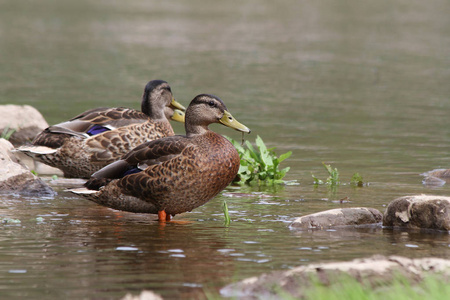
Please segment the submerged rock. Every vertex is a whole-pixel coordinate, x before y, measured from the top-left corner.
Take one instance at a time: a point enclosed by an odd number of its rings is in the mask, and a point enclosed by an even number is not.
[[[381,212],[373,208],[357,207],[353,208],[345,208],[333,209],[308,215],[298,218],[288,227],[291,229],[326,229],[336,227],[362,226],[372,224],[377,224],[381,222],[383,216]]]
[[[15,105],[10,104],[6,105],[0,105],[0,133],[13,130],[14,132],[8,140],[16,147],[34,139],[35,136],[43,130],[48,127],[48,123],[45,120],[40,112],[33,107],[28,105]]]
[[[355,279],[362,284],[369,284],[371,288],[382,288],[389,284],[400,275],[413,282],[419,282],[426,274],[439,274],[441,280],[445,282],[450,282],[450,260],[437,258],[425,258],[413,259],[397,256],[383,257],[385,256],[374,256],[370,258],[358,259],[347,262],[321,263],[302,266],[286,271],[279,271],[261,275],[261,276],[249,278],[227,286],[221,289],[222,296],[229,297],[234,297],[240,299],[279,299],[279,297],[288,298],[299,299],[303,297],[306,289],[314,286],[318,284],[330,286],[344,279],[349,276]]]
[[[426,185],[435,186],[441,186],[445,184],[446,183],[450,183],[450,169],[436,169],[431,171],[420,174],[425,177],[424,178],[422,182]]]
[[[52,196],[56,194],[55,191],[42,180],[34,175],[26,168],[20,164],[18,162],[11,150],[15,147],[9,142],[4,139],[0,139],[0,192],[7,193],[18,193],[23,195],[40,196]]]
[[[450,231],[450,197],[427,195],[416,195],[414,196],[407,196],[395,199],[389,204],[383,217],[383,226],[396,227],[432,229]]]

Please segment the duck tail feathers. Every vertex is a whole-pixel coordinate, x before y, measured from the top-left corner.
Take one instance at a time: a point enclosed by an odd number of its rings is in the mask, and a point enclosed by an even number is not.
[[[82,188],[78,188],[65,190],[71,192],[75,194],[85,196],[92,195],[98,193],[98,191],[96,190],[92,190],[84,187]]]
[[[20,147],[15,150],[16,151],[22,152],[31,156],[36,155],[48,155],[56,153],[57,149],[52,148],[44,146],[26,145]]]

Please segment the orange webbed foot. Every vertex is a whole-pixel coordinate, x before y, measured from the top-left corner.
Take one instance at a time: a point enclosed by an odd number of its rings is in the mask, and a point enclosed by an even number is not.
[[[163,211],[158,211],[158,221],[160,222],[164,222],[168,221],[167,222],[171,220],[171,216],[170,214],[166,214],[165,210],[161,210]]]

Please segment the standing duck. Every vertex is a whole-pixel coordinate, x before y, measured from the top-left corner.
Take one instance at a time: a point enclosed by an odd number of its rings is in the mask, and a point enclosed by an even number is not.
[[[170,220],[171,216],[189,211],[206,203],[232,182],[238,171],[240,164],[240,159],[237,151],[233,145],[222,136],[210,130],[207,126],[213,123],[219,123],[242,132],[250,133],[249,129],[233,118],[222,101],[216,96],[205,94],[200,94],[193,99],[186,111],[185,118],[185,125],[186,135],[176,135],[145,143],[135,148],[119,160],[94,173],[91,179],[85,184],[85,188],[70,190],[74,193],[82,195],[99,204],[115,209],[139,213],[145,213],[158,214],[158,220],[162,222]]]
[[[31,145],[21,146],[18,150],[39,161],[62,170],[65,177],[73,177],[88,178],[96,171],[118,159],[135,147],[145,142],[174,135],[173,130],[167,118],[170,118],[177,121],[184,122],[184,107],[174,100],[169,84],[162,80],[152,80],[146,86],[142,98],[141,111],[122,107],[116,108],[97,108],[89,110],[68,121],[48,127],[35,138]]]

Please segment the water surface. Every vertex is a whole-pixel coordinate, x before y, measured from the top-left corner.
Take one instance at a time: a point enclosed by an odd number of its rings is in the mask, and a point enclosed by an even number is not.
[[[125,106],[139,108],[141,94],[148,80],[160,78],[169,82],[178,101],[187,104],[198,93],[212,93],[222,98],[234,116],[252,129],[251,142],[258,135],[279,153],[294,152],[284,165],[292,168],[285,179],[298,181],[299,185],[268,187],[231,187],[204,206],[175,218],[179,223],[159,224],[150,216],[113,211],[67,193],[60,187],[55,198],[27,198],[11,195],[0,195],[0,218],[21,221],[0,225],[0,289],[3,297],[94,299],[119,299],[129,292],[137,293],[149,288],[168,298],[201,298],[227,284],[246,277],[314,262],[345,260],[377,254],[389,255],[450,257],[450,236],[446,233],[427,233],[373,229],[350,231],[291,232],[287,227],[296,217],[332,208],[367,206],[383,211],[389,202],[399,196],[424,193],[449,196],[449,186],[433,187],[423,185],[420,173],[437,168],[449,168],[450,127],[448,115],[450,110],[450,4],[446,1],[338,1],[256,1],[211,3],[205,0],[160,2],[154,1],[19,1],[5,0],[0,3],[0,103],[30,104],[39,109],[50,124],[63,121],[93,106]],[[360,189],[344,184],[334,193],[324,186],[313,187],[311,174],[325,180],[327,176],[322,161],[339,169],[342,183],[346,183],[358,171],[369,185]],[[225,199],[228,204],[232,221],[229,227],[224,227],[221,206]],[[215,124],[212,129],[236,139],[241,135]],[[182,134],[183,126],[174,124],[175,131]]]

